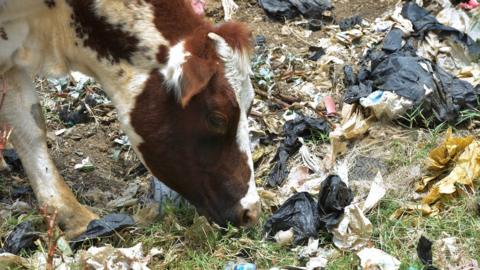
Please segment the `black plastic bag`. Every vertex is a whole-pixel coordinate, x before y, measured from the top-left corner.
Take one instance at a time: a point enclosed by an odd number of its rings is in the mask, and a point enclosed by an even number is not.
[[[350,67],[344,67],[345,79],[347,87],[344,98],[345,103],[354,103],[367,96],[374,91],[390,91],[413,102],[414,108],[421,106],[421,112],[424,117],[432,117],[432,123],[439,122],[455,122],[459,115],[460,111],[478,106],[478,99],[480,94],[479,87],[475,88],[468,82],[458,79],[427,59],[417,56],[411,40],[407,40],[406,44],[397,51],[399,34],[398,29],[393,29],[391,34],[387,35],[393,40],[394,45],[387,45],[388,50],[374,50],[369,52],[362,61],[364,64],[358,76],[354,75]],[[427,89],[431,90],[431,93],[427,93]],[[370,62],[370,66],[365,64]]]
[[[19,254],[21,250],[28,249],[35,247],[34,243],[39,237],[39,233],[35,231],[33,225],[31,221],[27,221],[21,223],[17,225],[7,238],[4,244],[3,251],[17,255]]]
[[[277,20],[283,21],[286,19],[292,19],[297,16],[302,15],[307,18],[311,18],[316,19],[321,18],[323,11],[332,9],[332,5],[330,0],[258,0],[259,5],[262,7],[269,16]]]
[[[11,170],[15,172],[19,172],[23,171],[23,167],[20,159],[18,155],[14,149],[6,149],[2,151],[3,157],[5,161]]]
[[[328,123],[323,119],[319,118],[306,117],[301,115],[293,120],[287,121],[283,127],[285,135],[285,138],[281,145],[278,149],[273,161],[274,166],[268,177],[267,182],[268,185],[273,187],[282,184],[288,174],[287,161],[289,157],[297,152],[301,146],[301,144],[298,139],[299,137],[308,138],[312,136],[312,132],[316,131],[328,134],[330,130]]]
[[[294,244],[297,245],[302,244],[307,241],[309,237],[317,237],[318,235],[319,223],[317,205],[312,196],[306,192],[296,194],[291,197],[269,218],[264,227],[265,232],[270,236],[274,236],[279,231],[286,231],[293,227],[294,237]]]
[[[75,244],[83,242],[87,240],[109,235],[118,230],[135,225],[133,218],[126,214],[110,214],[100,219],[91,221],[88,225],[86,231],[81,235],[71,240],[71,243]]]
[[[472,61],[480,60],[480,45],[475,42],[472,38],[465,33],[458,30],[452,27],[444,25],[437,21],[438,20],[425,9],[419,6],[416,3],[408,1],[403,7],[402,12],[402,16],[408,19],[412,22],[414,28],[415,34],[422,38],[426,35],[431,31],[433,31],[442,37],[447,37],[451,38],[456,42],[462,44],[467,51],[470,56]]]
[[[383,50],[391,52],[394,52],[400,50],[402,46],[403,36],[403,31],[397,28],[393,28],[388,34],[385,38],[383,42]]]
[[[430,270],[438,270],[437,268],[433,266],[432,243],[430,240],[423,236],[422,235],[417,246],[417,254],[422,263],[427,267],[423,269]]]
[[[346,206],[350,205],[353,199],[353,195],[351,189],[343,182],[339,176],[335,175],[331,175],[323,181],[321,185],[319,194],[318,207],[320,227],[329,230],[336,226],[338,224]]]

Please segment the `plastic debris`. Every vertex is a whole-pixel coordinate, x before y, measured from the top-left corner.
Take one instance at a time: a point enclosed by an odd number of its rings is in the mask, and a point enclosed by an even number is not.
[[[383,47],[382,49],[386,51],[393,52],[400,50],[403,44],[402,45],[403,39],[403,32],[401,29],[395,28],[388,33],[383,42]]]
[[[339,26],[341,31],[345,31],[351,29],[355,26],[357,25],[361,25],[363,20],[359,15],[348,18],[346,18],[342,20],[339,22],[338,23]]]
[[[430,240],[423,236],[421,236],[419,240],[419,242],[417,246],[417,254],[422,263],[428,268],[425,269],[430,270],[436,270],[437,268],[433,266],[432,245],[433,244]]]
[[[255,264],[251,263],[238,263],[230,262],[225,266],[224,270],[255,270],[257,269]]]
[[[425,9],[419,6],[413,2],[406,2],[403,8],[402,12],[402,16],[408,19],[412,22],[415,32],[415,34],[423,38],[428,32],[433,31],[438,34],[442,36],[452,38],[456,42],[462,44],[468,52],[470,56],[472,61],[480,60],[480,45],[475,42],[471,37],[455,28],[443,25],[432,15]]]
[[[344,212],[344,208],[349,205],[353,201],[353,196],[352,192],[348,186],[336,175],[331,175],[324,180],[321,185],[320,190],[318,204],[318,208],[320,224],[320,227],[329,230],[338,224],[341,217]]]
[[[333,243],[339,248],[343,250],[359,250],[364,247],[365,247],[369,240],[373,231],[373,227],[372,224],[364,214],[359,204],[354,204],[347,206],[344,210],[344,215],[336,228],[332,229],[333,239]]]
[[[346,67],[344,70],[346,83],[348,87],[343,101],[350,103],[358,102],[361,98],[368,98],[364,103],[372,99],[367,97],[374,91],[389,91],[412,102],[414,106],[421,106],[421,113],[426,118],[431,116],[439,122],[456,121],[460,111],[469,108],[474,108],[477,104],[477,99],[480,94],[470,83],[456,78],[429,60],[416,55],[412,45],[408,41],[401,49],[392,53],[375,50],[366,55],[365,61],[371,61],[370,67],[363,66],[356,77],[350,68]],[[408,108],[408,103],[394,99],[394,108],[400,112]]]
[[[71,240],[72,243],[80,243],[90,239],[94,239],[100,237],[109,235],[116,231],[123,229],[127,227],[130,227],[135,225],[133,218],[128,215],[124,214],[110,214],[100,219],[91,221],[88,225],[87,229],[84,233],[77,237]]]
[[[371,185],[369,193],[363,205],[362,209],[364,213],[367,213],[378,205],[382,198],[386,195],[386,191],[387,191],[384,185],[382,174],[378,172]]]
[[[113,200],[108,202],[107,205],[108,208],[114,209],[131,206],[137,204],[138,200],[135,196],[137,193],[139,189],[139,184],[136,182],[130,182],[125,190],[120,194]]]
[[[162,253],[162,251],[157,249],[152,249],[147,256],[143,256],[142,244],[140,243],[130,248],[115,248],[109,245],[102,247],[90,247],[87,251],[79,252],[79,257],[86,269],[99,270],[113,270],[124,269],[147,270],[151,269],[146,266],[153,257]]]
[[[413,107],[413,102],[392,92],[382,91],[375,91],[369,95],[365,98],[360,98],[360,104],[365,108],[371,108],[374,114],[377,119],[394,119],[401,115],[404,115],[407,111]]]
[[[333,99],[330,95],[326,95],[324,99],[325,105],[327,111],[327,115],[329,116],[337,114],[336,113],[336,105]]]
[[[294,245],[305,243],[309,237],[317,237],[319,225],[317,204],[311,195],[306,192],[302,192],[296,194],[291,197],[269,218],[264,226],[264,230],[268,235],[273,236],[280,231],[286,231],[293,228],[294,236]]]
[[[310,46],[309,49],[309,53],[308,59],[312,61],[318,61],[324,54],[325,56],[325,50],[321,47],[314,46]]]
[[[294,236],[294,232],[292,228],[288,229],[290,230],[282,231],[282,230],[277,232],[274,237],[275,241],[279,244],[283,246],[287,246],[291,244],[293,242]]]
[[[92,162],[91,162],[89,157],[82,159],[81,163],[75,165],[74,168],[74,169],[79,170],[83,172],[89,172],[95,170],[95,167]]]
[[[337,225],[346,205],[350,204],[353,198],[352,192],[339,176],[335,175],[331,175],[322,182],[320,189],[318,204],[309,193],[305,192],[298,193],[289,198],[270,218],[267,222],[264,227],[265,232],[271,236],[276,235],[276,240],[285,235],[288,230],[292,229],[294,236],[294,244],[297,245],[303,243],[310,237],[318,237],[318,233],[320,229],[328,230]]]
[[[367,270],[395,270],[400,269],[400,261],[388,254],[381,250],[374,248],[366,248],[357,253],[357,254],[361,261],[361,265],[362,269]]]
[[[331,0],[258,0],[259,4],[266,12],[269,16],[277,20],[282,21],[286,19],[292,19],[297,16],[301,15],[307,18],[321,18],[323,12],[332,8]]]
[[[3,246],[3,252],[14,254],[19,254],[21,250],[29,249],[35,247],[34,243],[39,237],[39,233],[35,231],[33,225],[31,221],[26,221],[17,225],[14,229],[8,236]]]
[[[369,193],[364,202],[358,203],[353,203],[344,208],[344,215],[343,215],[338,225],[330,230],[333,235],[333,243],[339,248],[343,250],[359,250],[367,245],[373,231],[373,227],[371,223],[365,215],[367,213],[372,209],[377,206],[380,201],[386,194],[386,188],[384,187],[382,175],[379,172],[371,184]]]
[[[6,150],[2,150],[2,152],[3,158],[8,167],[8,169],[12,171],[19,172],[23,170],[23,167],[21,161],[16,152],[14,149],[4,149]]]
[[[480,176],[480,143],[471,136],[458,138],[452,137],[452,130],[448,129],[445,140],[441,145],[431,151],[427,163],[427,169],[430,173],[417,184],[417,191],[422,192],[429,190],[423,198],[422,203],[426,209],[430,208],[427,214],[432,214],[438,212],[443,199],[449,198],[456,192],[459,187],[464,186],[469,190],[474,191],[474,183]]]
[[[287,162],[288,158],[299,150],[302,144],[299,140],[300,137],[307,138],[311,137],[313,131],[328,134],[330,130],[328,124],[324,119],[307,117],[303,116],[299,116],[294,119],[286,122],[283,128],[286,137],[278,149],[273,161],[273,168],[267,180],[268,185],[273,187],[282,184],[287,176],[289,171],[287,167]]]

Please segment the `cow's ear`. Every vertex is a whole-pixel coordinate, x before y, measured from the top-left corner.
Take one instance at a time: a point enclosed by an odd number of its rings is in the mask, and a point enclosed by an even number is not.
[[[241,23],[237,22],[227,22],[217,26],[215,33],[222,37],[232,49],[246,53],[251,54],[253,50],[252,41],[252,33],[246,24]]]
[[[183,108],[185,108],[193,97],[201,92],[208,84],[215,73],[217,64],[213,61],[212,61],[194,56],[189,58],[187,62],[183,64],[182,84],[182,88],[181,93],[180,102]]]

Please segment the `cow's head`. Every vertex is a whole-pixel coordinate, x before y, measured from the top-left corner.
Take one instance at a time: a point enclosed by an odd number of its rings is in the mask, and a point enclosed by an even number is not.
[[[259,197],[256,191],[248,131],[247,114],[254,98],[254,92],[249,78],[250,34],[243,25],[236,23],[227,23],[217,27],[200,27],[191,35],[181,40],[163,52],[164,66],[151,72],[143,93],[138,96],[131,118],[131,124],[144,141],[138,147],[144,162],[154,175],[178,192],[195,205],[200,213],[204,214],[220,225],[224,225],[229,222],[235,225],[248,225],[257,221],[260,210]]]

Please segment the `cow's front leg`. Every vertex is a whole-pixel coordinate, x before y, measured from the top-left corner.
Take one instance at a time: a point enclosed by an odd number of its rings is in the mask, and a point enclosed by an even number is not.
[[[68,238],[74,237],[85,231],[87,226],[90,221],[97,218],[97,216],[79,203],[72,192],[59,173],[50,156],[47,150],[45,124],[42,111],[31,79],[25,72],[18,70],[12,70],[3,75],[8,84],[7,93],[0,112],[0,117],[3,122],[7,122],[13,129],[11,140],[21,160],[34,192],[40,206],[46,205],[51,209],[58,209],[58,224],[65,232]]]

